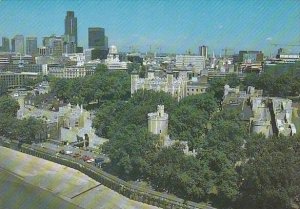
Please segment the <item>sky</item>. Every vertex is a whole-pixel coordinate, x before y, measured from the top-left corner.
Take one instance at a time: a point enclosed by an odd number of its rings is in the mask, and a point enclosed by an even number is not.
[[[197,54],[199,45],[207,45],[210,53],[215,52],[215,54],[224,53],[224,48],[237,52],[241,50],[261,50],[267,54],[276,51],[280,46],[294,52],[300,52],[300,46],[286,46],[290,45],[300,45],[300,0],[121,0],[35,0],[0,0],[0,37],[5,36],[11,38],[18,33],[27,36],[38,36],[38,45],[42,44],[42,37],[53,34],[64,35],[64,19],[68,10],[74,11],[77,18],[79,45],[87,47],[88,41],[88,27],[103,27],[109,39],[109,45],[116,45],[120,51],[128,51],[131,47],[144,52],[150,50],[159,52],[184,53],[189,50]],[[276,46],[271,44],[281,44]]]

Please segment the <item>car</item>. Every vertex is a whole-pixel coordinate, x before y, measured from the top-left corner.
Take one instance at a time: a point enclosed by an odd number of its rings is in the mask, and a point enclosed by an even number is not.
[[[74,152],[68,150],[64,152],[66,153],[64,154],[70,155]]]
[[[60,150],[59,153],[61,154],[65,154],[67,153],[63,150]]]
[[[83,157],[82,155],[82,160],[86,162],[92,158],[86,155],[84,155]]]
[[[79,158],[80,156],[80,154],[78,153],[74,153],[72,156],[75,158]]]
[[[94,163],[95,161],[95,166],[97,166],[101,168],[101,165],[104,163],[105,159],[100,157],[101,158],[95,158]]]
[[[95,161],[95,159],[91,158],[85,162],[90,163],[91,163]]]

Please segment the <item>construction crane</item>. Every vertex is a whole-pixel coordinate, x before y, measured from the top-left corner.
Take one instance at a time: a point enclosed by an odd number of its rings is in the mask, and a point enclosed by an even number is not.
[[[300,44],[283,44],[273,43],[270,45],[276,46],[274,47],[281,46],[300,46]]]

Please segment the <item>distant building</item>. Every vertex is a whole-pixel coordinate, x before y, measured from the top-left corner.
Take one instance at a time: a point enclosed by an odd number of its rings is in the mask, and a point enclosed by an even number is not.
[[[102,60],[107,58],[108,50],[107,46],[108,44],[108,37],[105,36],[105,30],[104,28],[96,27],[91,27],[93,28],[88,28],[88,44],[89,48],[93,48],[92,53],[92,59],[100,59]]]
[[[24,48],[25,50],[24,43],[24,36],[22,35],[17,35],[11,40],[12,46],[12,52],[18,53],[22,55],[24,55]]]
[[[46,75],[51,75],[55,77],[61,78],[65,78],[69,79],[73,78],[82,77],[93,74],[95,70],[84,66],[67,66],[56,64],[49,64],[44,70]]]
[[[43,38],[43,46],[46,47],[46,54],[49,54],[51,56],[58,57],[62,56],[63,52],[63,39],[62,37],[58,37],[54,35],[51,36]]]
[[[205,68],[205,58],[204,56],[190,55],[176,55],[176,68],[180,70],[186,67],[191,67],[193,68],[193,72],[197,75],[194,76],[196,76],[200,75],[201,71]]]
[[[276,56],[276,60],[275,63],[294,63],[298,61],[300,61],[300,54],[294,54],[288,53],[285,49],[281,48],[280,49],[279,47],[278,52]]]
[[[10,62],[10,55],[8,54],[0,54],[0,64],[1,70],[2,70],[4,66],[8,65]]]
[[[16,73],[12,72],[0,72],[0,80],[3,80],[6,84],[8,88],[12,88],[25,86],[24,85],[26,80],[29,79],[37,79],[39,73],[27,72]]]
[[[187,83],[187,87],[186,96],[195,95],[206,93],[207,90],[209,86],[208,81],[208,80],[207,76],[202,76],[200,77],[194,77],[190,80]]]
[[[263,70],[264,54],[260,51],[239,51],[238,60],[238,65],[239,71],[244,72],[256,72],[258,73],[262,71]]]
[[[105,29],[103,28],[98,27],[94,27],[92,28],[88,28],[88,44],[89,48],[95,48],[104,49],[105,47]]]
[[[208,58],[208,47],[203,45],[204,46],[200,46],[199,49],[199,55],[205,57],[206,61]]]
[[[2,45],[0,49],[2,49],[0,51],[3,52],[9,52],[10,50],[9,38],[5,37],[2,37]]]
[[[138,89],[152,90],[157,91],[163,91],[170,94],[178,100],[178,101],[186,96],[186,88],[187,90],[186,84],[187,86],[186,78],[181,77],[175,78],[173,74],[173,72],[169,71],[167,72],[167,76],[165,77],[155,77],[153,71],[149,70],[147,78],[140,78],[138,74],[134,72],[132,73],[131,78],[131,92],[132,96]]]
[[[77,31],[77,17],[74,16],[74,11],[67,11],[67,14],[65,18],[65,42],[64,47],[65,53],[75,53],[78,42]]]
[[[37,37],[26,37],[26,55],[30,55],[35,56],[38,54],[37,41]]]
[[[64,57],[66,57],[72,62],[76,63],[76,66],[83,66],[85,62],[85,57],[83,53],[73,53],[71,54],[64,54]]]
[[[45,47],[39,47],[38,50],[38,54],[41,56],[48,56],[49,54],[49,49],[48,51],[47,47],[43,46]]]
[[[17,54],[18,55],[12,55],[10,58],[10,62],[13,64],[18,64],[22,63],[22,65],[27,64],[34,64],[35,62],[35,61],[31,55],[27,55],[21,56]]]
[[[296,134],[296,128],[292,120],[292,101],[288,99],[281,98],[275,97],[262,97],[263,90],[257,90],[253,87],[249,86],[247,91],[240,91],[239,87],[231,88],[226,84],[224,87],[224,95],[222,105],[223,108],[241,108],[242,112],[241,117],[242,120],[249,121],[249,131],[255,133],[261,133],[268,137],[281,134],[285,136],[291,136]]]
[[[128,61],[134,63],[138,63],[142,65],[143,65],[143,58],[140,53],[130,53],[126,54],[126,57]]]
[[[262,52],[260,51],[239,51],[239,62],[244,63],[259,63],[263,62],[263,56],[264,56]]]
[[[106,61],[105,59],[105,64],[106,64],[109,70],[127,70],[127,62],[120,62],[117,47],[113,45],[109,47],[109,51]]]

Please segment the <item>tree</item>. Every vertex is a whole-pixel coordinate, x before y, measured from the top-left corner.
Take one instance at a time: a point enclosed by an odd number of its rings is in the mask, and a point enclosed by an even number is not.
[[[241,83],[239,78],[237,74],[232,73],[227,75],[226,74],[225,80],[227,84],[231,87],[238,87]]]
[[[220,78],[217,78],[213,79],[210,83],[210,85],[208,89],[208,92],[212,93],[216,99],[220,102],[221,102],[224,94],[224,87],[227,83],[225,79]]]
[[[17,139],[21,140],[26,143],[30,144],[32,142],[40,141],[45,139],[46,137],[46,126],[43,122],[42,120],[36,119],[32,117],[28,117],[30,118],[23,119],[18,121],[18,128],[16,129],[17,135]]]
[[[300,142],[298,137],[289,138],[281,136],[280,137],[264,138],[261,134],[253,137],[247,142],[246,147],[248,160],[242,165],[241,176],[242,176],[241,181],[240,196],[237,202],[236,208],[254,208],[263,209],[272,208],[277,209],[292,208],[292,204],[296,204],[297,196],[299,198],[300,184],[300,177],[299,173],[300,161],[300,153],[299,146]],[[298,198],[298,208],[299,206],[299,200]]]
[[[6,114],[6,115],[14,117],[17,116],[17,112],[20,107],[18,102],[16,100],[9,96],[4,96],[0,97],[0,113]]]

